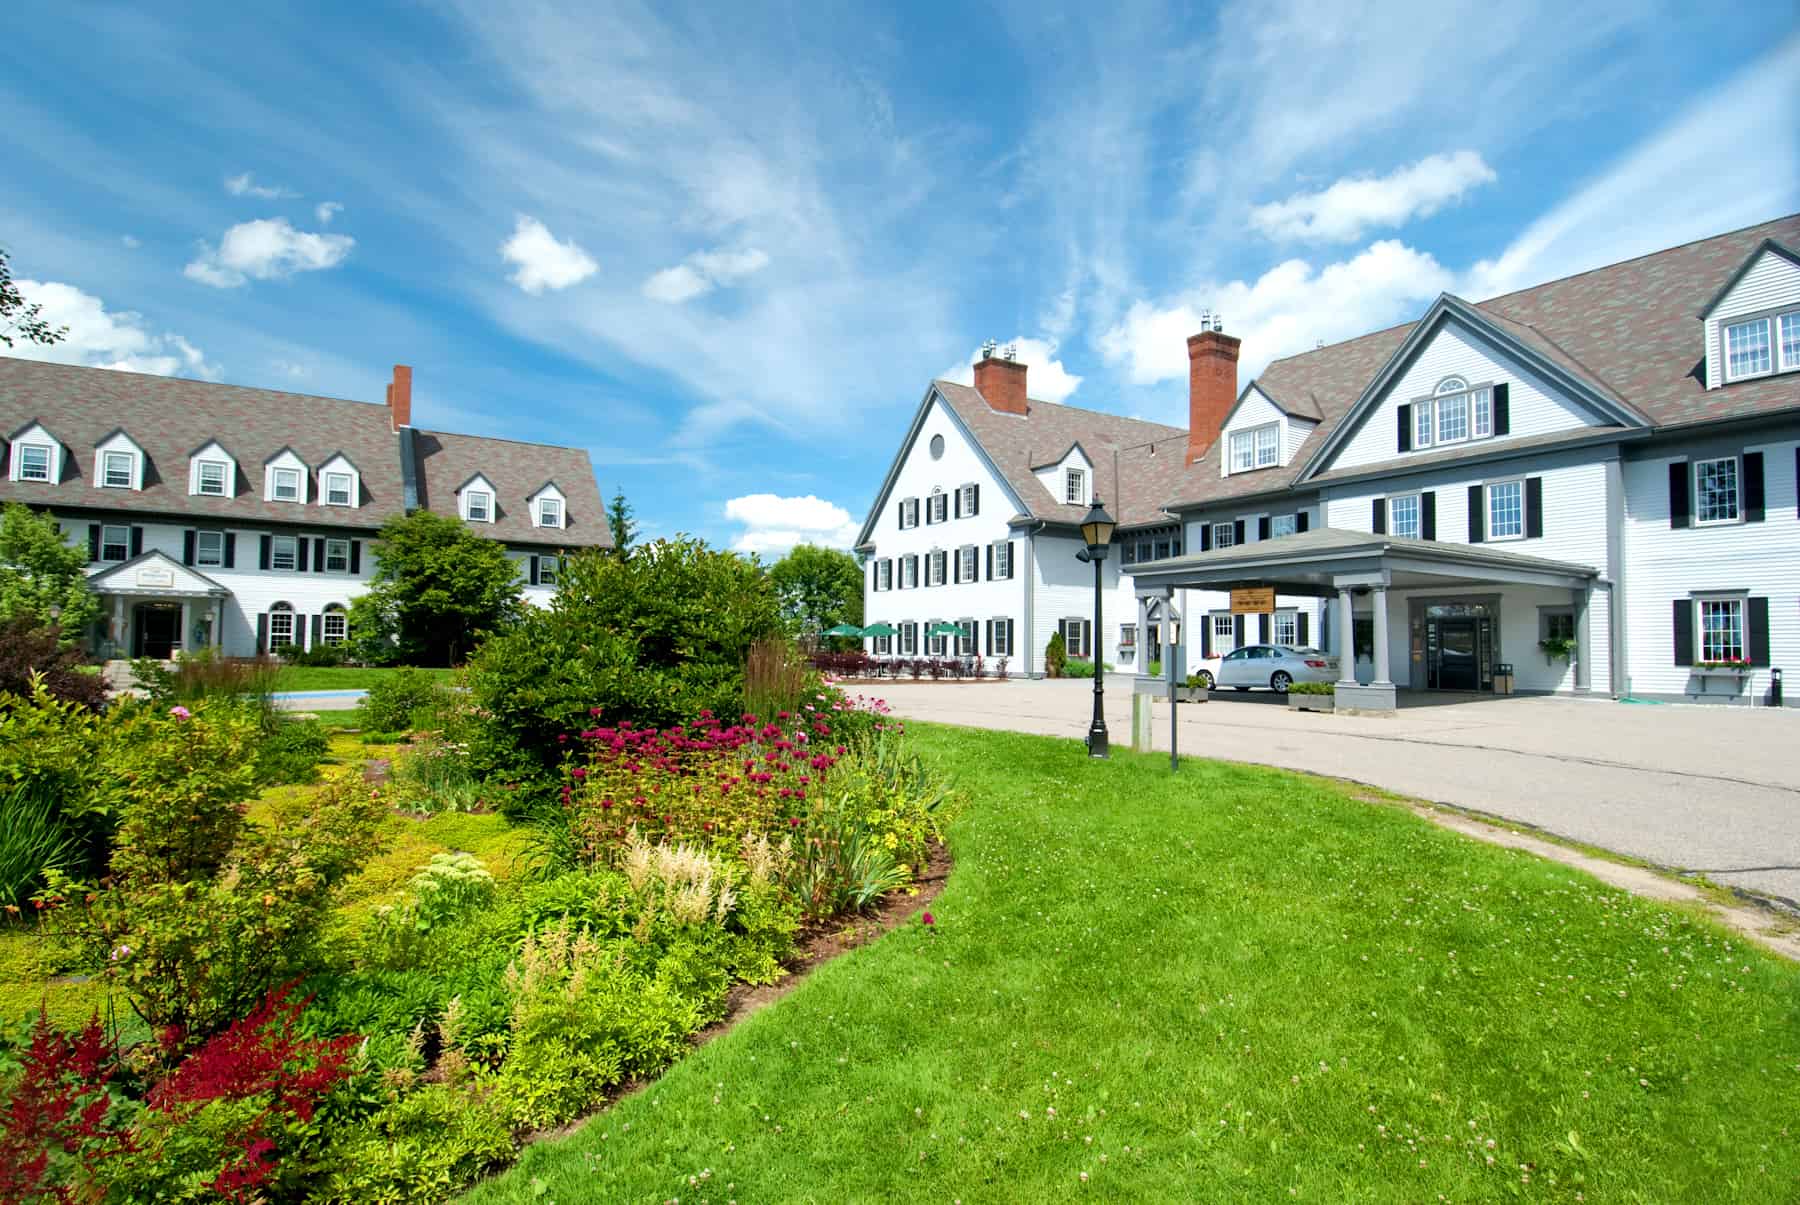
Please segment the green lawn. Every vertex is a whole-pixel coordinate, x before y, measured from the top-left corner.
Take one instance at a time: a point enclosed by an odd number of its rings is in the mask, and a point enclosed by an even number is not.
[[[1171,778],[1164,758],[1123,755],[1093,764],[1076,742],[910,726],[923,751],[955,771],[969,802],[951,832],[957,863],[929,930],[916,923],[822,968],[798,989],[566,1139],[529,1148],[514,1171],[475,1190],[471,1202],[635,1200],[1021,1201],[1058,1199],[1395,1201],[1478,1200],[1790,1202],[1800,1198],[1800,971],[1687,913],[1627,896],[1571,869],[1458,837],[1395,807],[1356,801],[1341,786],[1271,770],[1189,761]]]
[[[278,691],[309,691],[365,689],[397,671],[390,668],[362,667],[323,667],[288,665],[277,670],[274,689]],[[456,671],[448,669],[425,669],[420,672],[447,679]]]

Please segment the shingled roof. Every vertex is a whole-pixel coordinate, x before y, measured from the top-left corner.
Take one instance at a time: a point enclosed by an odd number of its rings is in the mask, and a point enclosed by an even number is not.
[[[588,454],[585,450],[420,430],[412,440],[419,467],[419,506],[455,518],[459,513],[456,491],[479,473],[494,486],[497,495],[494,522],[481,528],[485,534],[514,543],[531,543],[564,547],[613,547],[613,539]],[[565,528],[558,530],[533,527],[528,500],[552,479],[565,497]]]

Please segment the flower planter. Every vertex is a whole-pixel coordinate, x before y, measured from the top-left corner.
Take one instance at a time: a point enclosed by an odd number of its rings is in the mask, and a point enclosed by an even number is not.
[[[1331,713],[1335,710],[1335,696],[1328,694],[1302,694],[1290,692],[1286,698],[1289,710]]]
[[[1692,676],[1699,681],[1701,693],[1717,693],[1736,694],[1743,690],[1750,674],[1748,667],[1706,667],[1696,666],[1691,669]],[[1709,685],[1715,682],[1720,683],[1715,689]]]
[[[1209,691],[1204,687],[1193,687],[1179,686],[1177,690],[1177,701],[1185,703],[1204,703],[1208,701]]]

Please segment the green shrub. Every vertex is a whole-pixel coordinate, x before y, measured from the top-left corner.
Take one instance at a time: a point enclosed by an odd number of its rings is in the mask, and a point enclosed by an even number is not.
[[[1297,682],[1290,685],[1289,690],[1290,694],[1331,696],[1335,694],[1335,684],[1326,682]]]
[[[1060,631],[1053,633],[1045,649],[1045,667],[1047,675],[1052,678],[1063,677],[1069,664],[1066,645],[1063,635]]]
[[[130,712],[122,707],[104,716],[77,702],[53,697],[44,683],[35,683],[28,697],[0,694],[0,830],[0,906],[21,904],[41,882],[40,869],[51,865],[80,878],[104,867],[110,836],[123,800],[123,784],[110,763],[117,743],[113,737]]]
[[[767,638],[753,643],[746,658],[743,711],[761,717],[773,717],[782,712],[799,712],[806,698],[818,689],[821,681],[785,638]]]
[[[474,810],[483,803],[482,785],[475,773],[467,740],[454,739],[448,731],[429,731],[421,734],[411,747],[401,752],[395,760],[391,782],[392,801],[397,808],[420,813]]]
[[[507,1121],[484,1091],[465,1085],[430,1082],[355,1126],[354,1136],[333,1148],[331,1173],[322,1195],[326,1201],[348,1205],[386,1205],[390,1203],[443,1201],[493,1167],[510,1160],[515,1148]]]
[[[281,719],[256,744],[256,779],[261,784],[302,784],[316,780],[319,763],[324,760],[329,750],[329,734],[318,721]]]
[[[434,727],[446,693],[436,677],[421,670],[409,667],[395,670],[382,678],[369,688],[362,706],[367,727],[384,732],[405,732],[417,727]]]
[[[267,712],[273,709],[272,695],[279,664],[267,657],[248,659],[221,657],[210,648],[182,654],[170,666],[149,657],[131,661],[132,674],[151,702],[164,707],[177,704],[191,705],[202,700],[230,697],[248,700]]]
[[[0,788],[0,906],[14,912],[23,907],[43,882],[46,869],[81,874],[85,846],[79,831],[64,820],[58,796],[50,785],[40,780]]]
[[[293,644],[276,645],[270,652],[283,664],[288,665],[314,667],[335,667],[345,665],[349,659],[344,646],[320,643],[308,648]]]
[[[33,692],[34,677],[38,678],[51,696],[98,710],[106,701],[107,687],[92,659],[64,639],[61,628],[40,627],[27,615],[0,622],[0,692],[28,698]]]

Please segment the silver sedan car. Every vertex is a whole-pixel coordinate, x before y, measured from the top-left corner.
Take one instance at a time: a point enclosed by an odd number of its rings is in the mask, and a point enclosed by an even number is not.
[[[1259,688],[1285,693],[1294,682],[1333,682],[1337,680],[1338,660],[1316,649],[1257,644],[1233,650],[1223,656],[1202,661],[1193,673],[1209,689],[1229,687],[1242,691]]]

